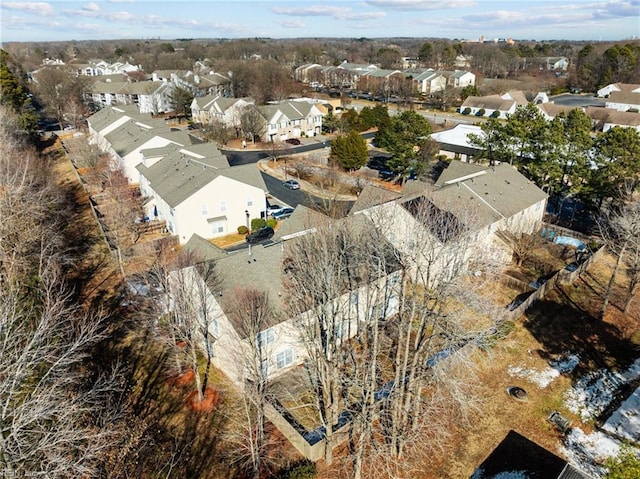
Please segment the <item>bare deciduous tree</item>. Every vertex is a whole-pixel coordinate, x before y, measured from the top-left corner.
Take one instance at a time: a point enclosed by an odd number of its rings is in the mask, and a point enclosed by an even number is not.
[[[262,116],[254,105],[247,105],[241,113],[240,122],[245,137],[250,139],[253,143],[256,139],[261,140],[266,130],[266,121]]]
[[[289,255],[285,266],[290,284],[289,304],[308,357],[306,366],[327,442],[325,456],[328,463],[333,460],[332,449],[340,439],[335,428],[347,416],[349,424],[349,474],[355,478],[376,476],[374,469],[380,466],[386,473],[379,477],[410,477],[412,473],[402,470],[407,458],[441,447],[452,417],[462,422],[475,403],[469,386],[473,371],[470,357],[481,338],[493,331],[501,314],[477,290],[492,278],[492,256],[481,250],[475,234],[477,228],[474,212],[438,207],[428,198],[420,197],[403,204],[403,212],[388,206],[368,212],[371,224],[360,218],[351,223],[333,222],[331,227],[299,239]],[[427,434],[436,439],[426,448],[422,439]],[[364,221],[361,227],[353,226],[353,222]]]
[[[514,233],[506,231],[501,231],[502,238],[505,240],[512,251],[516,266],[520,267],[529,259],[537,248],[541,246],[543,240],[539,234],[524,232]]]
[[[630,283],[625,294],[624,311],[627,312],[636,290],[637,285],[640,281],[640,270],[639,266],[640,250],[640,214],[640,200],[624,204],[619,211],[613,211],[600,222],[600,230],[607,243],[608,248],[618,257],[606,289],[600,313],[600,318],[604,318],[618,273],[624,258],[628,258],[629,263]]]
[[[225,305],[231,313],[231,319],[236,326],[236,330],[245,343],[237,352],[237,365],[243,369],[239,376],[243,378],[243,383],[237,416],[233,422],[235,426],[227,436],[228,440],[237,446],[233,449],[235,454],[234,461],[240,465],[241,470],[249,470],[252,478],[259,479],[269,467],[270,449],[274,446],[265,430],[266,417],[265,412],[268,390],[268,359],[271,354],[270,347],[261,334],[274,324],[275,312],[266,293],[251,289],[236,289],[232,295],[233,299]]]
[[[203,399],[207,389],[213,354],[213,347],[217,334],[219,310],[215,302],[214,296],[220,289],[220,278],[216,270],[215,261],[195,262],[193,258],[186,257],[177,268],[164,278],[164,289],[169,293],[170,307],[166,316],[167,324],[178,352],[181,364],[186,364],[193,371],[195,386],[199,400]],[[201,352],[204,352],[204,368],[199,367]]]
[[[325,433],[326,443],[325,458],[329,464],[333,459],[333,449],[336,445],[335,428],[341,413],[348,411],[359,428],[355,435],[369,436],[374,394],[378,379],[377,357],[380,350],[378,339],[378,321],[387,316],[393,307],[395,284],[388,276],[399,266],[389,247],[370,225],[352,227],[340,222],[334,222],[320,232],[300,238],[293,247],[286,261],[285,268],[288,273],[290,314],[296,317],[296,326],[308,358],[306,365],[309,381]],[[358,346],[353,349],[348,340],[353,337]],[[354,439],[353,445],[367,443],[362,439]]]
[[[41,159],[37,159],[32,151],[21,149],[14,136],[17,132],[11,126],[13,120],[0,108],[0,147],[4,153],[0,157],[0,290],[0,470],[19,477],[41,475],[54,478],[93,476],[97,474],[113,439],[118,435],[112,425],[116,418],[106,405],[110,395],[118,393],[118,376],[109,374],[103,377],[92,377],[89,357],[92,349],[104,336],[104,325],[97,316],[74,304],[72,292],[65,287],[62,271],[73,259],[65,253],[66,244],[62,235],[64,217],[62,203]]]
[[[125,263],[131,248],[140,238],[140,228],[138,222],[143,221],[142,202],[137,189],[129,184],[121,169],[103,168],[102,173],[102,182],[106,194],[105,201],[99,208],[103,209],[106,234],[111,246],[115,250],[119,267],[123,278],[126,276]]]

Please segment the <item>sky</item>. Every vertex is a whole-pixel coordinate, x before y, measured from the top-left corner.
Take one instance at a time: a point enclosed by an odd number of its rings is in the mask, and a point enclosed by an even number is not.
[[[537,1],[459,0],[249,0],[222,1],[218,0],[116,0],[77,2],[61,0],[26,2],[0,0],[0,38],[1,42],[122,39],[233,38],[261,37],[276,38],[325,37],[369,38],[398,37],[477,39],[483,35],[485,39],[510,38],[517,40],[624,40],[640,37],[640,0],[541,0]]]

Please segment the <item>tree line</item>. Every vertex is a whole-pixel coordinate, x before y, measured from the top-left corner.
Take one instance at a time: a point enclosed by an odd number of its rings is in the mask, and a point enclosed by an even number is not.
[[[577,197],[593,209],[599,208],[606,203],[618,200],[627,201],[638,187],[640,176],[640,133],[632,128],[615,127],[603,132],[592,133],[592,121],[581,108],[557,115],[553,120],[547,121],[535,105],[529,104],[518,108],[505,122],[491,117],[480,126],[484,135],[470,135],[472,143],[482,149],[482,156],[490,161],[502,161],[512,164],[554,198]]]

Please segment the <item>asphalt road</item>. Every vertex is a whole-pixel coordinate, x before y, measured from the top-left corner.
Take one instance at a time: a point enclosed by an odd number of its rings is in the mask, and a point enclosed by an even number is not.
[[[261,172],[269,193],[274,198],[269,200],[272,204],[288,205],[293,208],[300,204],[313,209],[325,210],[328,205],[326,199],[312,195],[312,194],[301,189],[297,190],[291,190],[282,186],[283,180],[271,176],[265,172]],[[341,210],[348,211],[354,203],[351,201],[340,201],[337,210]]]

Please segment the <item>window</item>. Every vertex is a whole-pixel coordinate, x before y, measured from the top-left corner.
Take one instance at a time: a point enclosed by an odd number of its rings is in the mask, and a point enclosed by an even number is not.
[[[359,295],[357,290],[353,291],[352,291],[350,295],[350,303],[353,305],[357,305],[358,303],[358,299]]]
[[[174,210],[172,207],[170,210],[170,216],[172,216],[173,218],[174,214]]]
[[[208,214],[208,206],[207,204],[203,204],[201,208],[201,211],[203,216],[207,216]]]
[[[278,370],[288,366],[292,364],[293,360],[293,352],[291,348],[289,348],[281,352],[276,355],[276,363]]]
[[[225,232],[225,221],[223,220],[218,220],[210,222],[211,232],[215,235],[220,234]]]
[[[248,198],[247,201],[247,207],[251,207],[253,204],[253,202],[252,198]]]
[[[271,344],[275,341],[275,331],[272,329],[268,329],[264,331],[263,331],[258,334],[258,344],[260,347],[265,346]]]
[[[344,331],[344,321],[340,321],[335,324],[335,330],[334,332],[335,338],[339,339],[343,337]]]
[[[221,201],[219,206],[220,212],[226,212],[227,206],[225,201]]]
[[[267,377],[269,373],[268,372],[268,359],[267,361],[266,359],[261,361],[260,367],[263,377]]]
[[[212,319],[211,323],[210,324],[210,330],[212,334],[216,337],[220,336],[219,335],[219,327],[218,323],[216,319]]]

